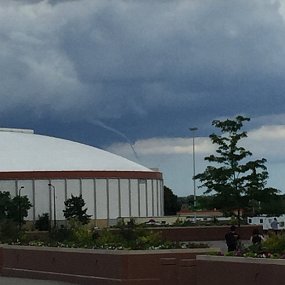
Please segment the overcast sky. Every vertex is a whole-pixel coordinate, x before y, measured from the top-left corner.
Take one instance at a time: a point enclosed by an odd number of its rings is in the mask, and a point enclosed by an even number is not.
[[[231,117],[241,114],[252,118],[245,126],[250,137],[244,142],[257,158],[266,157],[270,177],[268,184],[285,192],[284,174],[285,104],[285,0],[121,0],[44,0],[1,0],[0,7],[0,125],[4,127],[29,128],[34,129],[36,133],[74,140],[111,151],[149,167],[158,167],[164,174],[165,184],[179,196],[192,194],[192,141],[189,127],[196,127],[196,155],[197,173],[205,169],[203,157],[214,150],[207,137],[214,131],[211,126],[212,120]]]

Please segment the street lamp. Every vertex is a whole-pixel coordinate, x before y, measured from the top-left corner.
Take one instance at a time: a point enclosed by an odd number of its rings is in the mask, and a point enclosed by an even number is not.
[[[196,173],[195,168],[195,131],[199,130],[198,129],[197,127],[193,127],[188,129],[192,132],[192,141],[193,153],[192,157],[193,159],[193,178],[192,176],[193,181],[194,197],[194,222],[196,223],[197,218],[196,215],[196,203],[197,205],[196,196],[196,181],[195,177]]]
[[[18,216],[19,220],[19,230],[21,230],[22,222],[21,206],[21,190],[25,187],[23,186],[22,186],[18,189],[17,193],[18,199],[18,208],[19,212]]]
[[[53,206],[54,214],[54,228],[56,228],[56,190],[55,186],[50,183],[47,185],[51,188],[49,189],[53,189],[53,200],[54,208]]]

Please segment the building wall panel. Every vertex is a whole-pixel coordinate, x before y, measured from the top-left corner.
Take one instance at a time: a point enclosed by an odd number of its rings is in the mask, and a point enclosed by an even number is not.
[[[140,217],[145,217],[147,213],[147,208],[146,197],[147,199],[146,190],[146,180],[144,179],[140,179],[139,182],[139,193],[140,213]]]
[[[66,200],[66,195],[65,191],[66,187],[66,181],[64,180],[51,180],[51,184],[55,187],[55,194],[56,202],[55,200],[56,212],[56,219],[59,220],[65,220],[63,209],[65,209],[65,207],[64,203]],[[50,206],[52,221],[54,218],[54,192],[52,187],[50,187],[51,203],[51,208]]]
[[[68,179],[67,181],[66,179],[67,185],[67,199],[71,198],[71,195],[78,197],[81,193],[81,190],[80,179]]]
[[[3,192],[9,192],[12,198],[13,197],[16,195],[16,181],[12,180],[0,180],[0,191]]]
[[[89,218],[94,219],[94,213],[95,209],[94,200],[94,179],[84,179],[81,181],[82,187],[82,198],[83,198],[85,202],[85,206],[87,209],[87,214],[92,216]]]
[[[48,187],[49,181],[47,180],[36,180],[35,183],[35,199],[34,197],[35,205],[35,218],[37,221],[38,217],[39,216],[40,216],[45,213],[48,213],[50,217],[50,190],[49,185]]]
[[[146,188],[147,192],[147,215],[148,217],[152,217],[153,215],[153,192],[151,180],[147,180]]]
[[[115,219],[119,217],[119,184],[118,179],[109,179],[109,208],[108,206],[109,212],[109,218],[111,219]]]
[[[130,184],[131,202],[131,216],[134,217],[138,217],[139,215],[139,207],[138,190],[138,180],[132,179],[130,180]]]
[[[107,203],[107,180],[105,179],[96,179],[96,213],[97,219],[104,219],[108,218],[107,212],[108,214]]]
[[[120,185],[121,193],[120,197],[121,201],[120,200],[121,213],[121,217],[129,217],[130,215],[130,204],[129,187],[129,180],[125,179],[121,179],[123,180],[120,180]]]
[[[20,190],[20,195],[23,196],[27,196],[32,205],[31,209],[28,212],[28,216],[24,219],[30,220],[34,220],[34,206],[35,208],[34,202],[33,185],[33,181],[31,180],[19,180],[18,183],[18,189],[19,189],[23,186],[24,188]]]

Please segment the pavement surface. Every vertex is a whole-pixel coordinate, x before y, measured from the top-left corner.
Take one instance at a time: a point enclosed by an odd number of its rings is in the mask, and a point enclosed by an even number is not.
[[[46,280],[48,281],[43,280],[29,279],[19,278],[5,277],[1,277],[0,275],[0,285],[71,285],[71,283],[62,282],[58,281],[54,281]]]
[[[210,247],[219,248],[222,253],[228,252],[227,251],[227,246],[225,241],[207,241],[204,243],[207,243]],[[248,240],[241,240],[241,243],[246,246],[250,245],[250,241]]]

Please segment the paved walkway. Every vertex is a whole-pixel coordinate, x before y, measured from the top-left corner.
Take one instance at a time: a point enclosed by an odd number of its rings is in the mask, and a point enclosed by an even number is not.
[[[0,285],[71,285],[71,283],[62,282],[58,281],[49,281],[41,280],[29,279],[19,278],[5,277],[1,277],[0,275]]]
[[[225,241],[208,241],[204,242],[207,243],[210,247],[219,248],[223,253],[227,252],[227,246]],[[242,244],[246,246],[250,244],[250,241],[248,240],[241,240]]]

